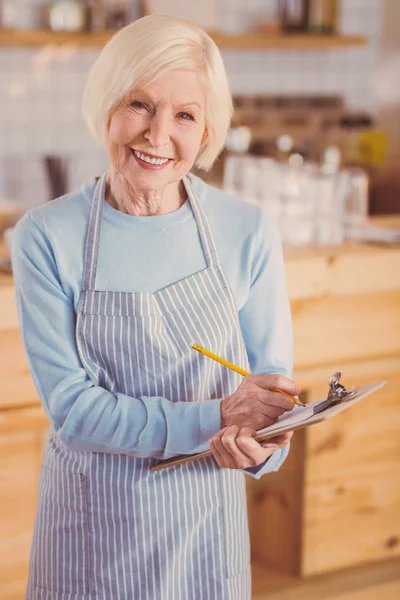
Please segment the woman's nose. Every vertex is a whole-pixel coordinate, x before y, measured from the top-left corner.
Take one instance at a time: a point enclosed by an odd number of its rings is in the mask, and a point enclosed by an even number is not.
[[[151,121],[149,127],[145,134],[145,138],[149,141],[153,148],[157,149],[167,145],[170,140],[170,129],[169,124],[167,119],[156,115],[151,118]]]

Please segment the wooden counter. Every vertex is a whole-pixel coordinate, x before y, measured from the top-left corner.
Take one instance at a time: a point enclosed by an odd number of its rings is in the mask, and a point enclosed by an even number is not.
[[[293,439],[291,453],[280,471],[257,482],[248,481],[249,513],[254,560],[293,575],[310,576],[366,562],[400,556],[400,246],[348,245],[338,248],[313,250],[291,251],[286,254],[287,277],[293,317],[295,353],[295,378],[309,401],[326,396],[329,376],[336,370],[342,371],[342,382],[346,387],[364,385],[385,379],[389,383],[379,392],[328,422],[297,432]],[[378,221],[400,228],[400,217]]]
[[[329,377],[335,370],[341,370],[344,386],[361,385],[384,379],[389,383],[380,392],[331,421],[297,432],[293,439],[290,456],[280,471],[258,481],[248,479],[249,516],[254,560],[292,575],[310,576],[365,562],[400,557],[400,246],[346,245],[338,248],[288,249],[285,253],[288,287],[292,307],[295,350],[295,378],[310,401],[326,395]],[[2,600],[16,600],[23,597],[35,509],[36,487],[47,424],[29,373],[18,326],[12,277],[0,274],[0,374],[1,378],[0,411],[0,493],[2,534],[0,538],[0,587]],[[400,218],[386,219],[387,224],[400,228]],[[375,429],[374,436],[370,434],[372,422]]]

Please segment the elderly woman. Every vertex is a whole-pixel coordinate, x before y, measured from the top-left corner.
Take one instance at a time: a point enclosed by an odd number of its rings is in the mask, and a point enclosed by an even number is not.
[[[21,328],[33,378],[51,426],[40,476],[37,515],[32,547],[27,599],[55,600],[229,600],[250,598],[250,567],[244,472],[256,477],[278,469],[287,454],[290,433],[260,445],[254,438],[257,431],[294,407],[288,395],[300,393],[290,376],[292,357],[290,308],[285,288],[281,246],[275,229],[256,207],[238,201],[188,173],[194,165],[209,170],[223,146],[233,108],[222,61],[216,45],[198,26],[167,17],[148,16],[124,28],[106,46],[91,69],[84,94],[83,113],[90,130],[108,148],[110,167],[98,180],[92,178],[77,191],[28,212],[15,228],[13,262]],[[150,470],[160,459],[202,451],[210,446],[214,456],[158,471]],[[190,348],[193,341],[254,373],[244,378]]]

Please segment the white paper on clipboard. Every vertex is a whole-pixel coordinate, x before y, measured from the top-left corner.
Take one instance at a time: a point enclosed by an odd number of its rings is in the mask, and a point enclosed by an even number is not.
[[[359,388],[355,392],[348,400],[344,400],[314,415],[314,407],[317,407],[321,402],[325,402],[325,399],[309,403],[304,407],[295,406],[293,410],[282,415],[275,424],[261,430],[257,431],[257,440],[264,440],[286,432],[302,428],[321,421],[326,420],[343,411],[349,408],[361,400],[365,398],[385,385],[387,381],[380,381],[380,382]]]

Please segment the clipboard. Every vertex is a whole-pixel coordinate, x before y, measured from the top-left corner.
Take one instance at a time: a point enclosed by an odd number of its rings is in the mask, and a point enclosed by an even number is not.
[[[328,396],[324,399],[312,402],[303,407],[295,406],[292,411],[284,413],[281,417],[279,417],[276,423],[257,432],[256,441],[264,441],[284,433],[291,431],[295,431],[321,422],[329,419],[349,408],[365,398],[383,387],[388,382],[382,381],[356,389],[352,388],[347,391],[340,383],[341,372],[336,372],[330,379]],[[189,455],[179,455],[159,462],[151,467],[152,472],[208,457],[213,456],[211,450],[200,453]]]

